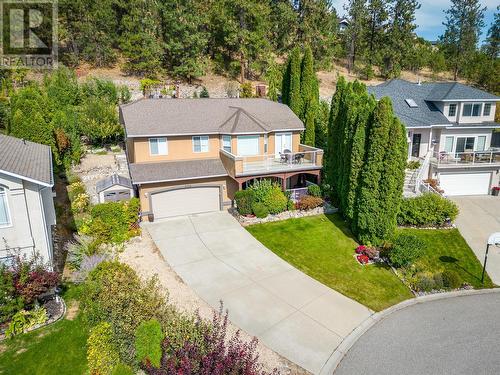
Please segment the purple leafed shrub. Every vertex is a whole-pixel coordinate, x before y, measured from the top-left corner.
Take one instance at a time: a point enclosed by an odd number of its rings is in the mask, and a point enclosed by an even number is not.
[[[179,348],[175,348],[167,337],[162,344],[162,356],[160,369],[149,365],[143,365],[143,370],[149,375],[183,374],[216,375],[265,375],[270,373],[263,370],[263,365],[259,363],[256,348],[258,342],[256,338],[249,342],[244,342],[238,330],[229,340],[227,336],[228,313],[222,314],[222,304],[219,313],[215,313],[211,324],[203,324],[200,317],[197,325],[201,331],[201,340],[194,340],[187,337],[183,345]],[[280,373],[275,369],[271,374],[276,375]]]

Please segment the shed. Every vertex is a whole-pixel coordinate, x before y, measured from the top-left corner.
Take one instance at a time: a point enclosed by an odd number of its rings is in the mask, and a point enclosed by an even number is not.
[[[115,201],[127,200],[134,196],[134,191],[132,183],[130,179],[126,177],[116,174],[110,176],[98,181],[96,185],[96,192],[98,196],[98,201],[101,203]]]

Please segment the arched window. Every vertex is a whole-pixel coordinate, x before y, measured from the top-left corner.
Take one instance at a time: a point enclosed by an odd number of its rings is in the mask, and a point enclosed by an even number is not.
[[[7,226],[11,224],[10,220],[10,216],[7,198],[7,189],[1,186],[0,187],[0,227]]]

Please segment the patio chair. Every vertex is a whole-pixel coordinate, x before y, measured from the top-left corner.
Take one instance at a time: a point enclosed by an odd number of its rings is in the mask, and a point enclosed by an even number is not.
[[[279,153],[280,157],[280,162],[283,163],[289,163],[291,160],[291,151],[287,149],[284,149],[282,154],[281,152]]]
[[[293,163],[296,164],[301,164],[303,159],[305,158],[305,154],[303,153],[297,153],[299,154],[295,154],[293,159]]]

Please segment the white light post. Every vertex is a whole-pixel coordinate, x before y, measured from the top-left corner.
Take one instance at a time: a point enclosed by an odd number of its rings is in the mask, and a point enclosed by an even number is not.
[[[484,277],[486,268],[488,253],[489,247],[490,245],[499,246],[500,248],[500,232],[496,232],[496,233],[491,234],[488,239],[485,255],[481,280],[482,283],[484,283]]]

